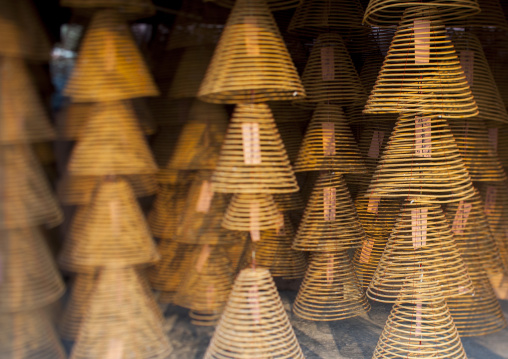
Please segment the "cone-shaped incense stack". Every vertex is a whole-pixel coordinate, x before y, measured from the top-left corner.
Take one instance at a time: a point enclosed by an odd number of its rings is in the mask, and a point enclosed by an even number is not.
[[[293,308],[294,313],[300,317],[310,320],[323,321],[331,321],[344,319],[362,314],[369,310],[370,306],[360,285],[354,271],[346,250],[342,251],[332,252],[312,253],[308,269],[295,301]]]
[[[225,214],[222,222],[222,226],[230,230],[239,231],[255,231],[273,229],[278,229],[281,223],[279,212],[271,195],[255,194],[235,194],[231,200]]]
[[[78,59],[64,91],[65,95],[69,96],[76,102],[99,102],[128,99],[139,97],[158,96],[159,93],[151,77],[140,51],[137,47],[127,24],[122,16],[118,11],[108,9],[96,12],[82,41]]]
[[[134,269],[130,267],[122,268],[106,268],[101,271],[85,317],[71,355],[71,359],[114,357],[123,358],[127,355],[143,358],[144,357],[166,359],[171,350],[170,344],[165,336],[159,316],[154,312],[153,303]]]
[[[66,269],[74,272],[89,271],[91,267],[96,267],[108,265],[133,265],[151,263],[159,258],[148,227],[146,223],[142,212],[128,183],[122,180],[105,180],[98,189],[95,197],[89,206],[82,207],[76,215],[69,236],[65,242],[59,257],[60,264]]]
[[[269,108],[266,104],[241,104],[236,107],[223,144],[219,160],[212,180],[214,191],[226,193],[283,193],[296,192],[298,188],[297,183],[283,144]]]
[[[110,9],[114,9],[129,17],[129,19],[136,18],[149,17],[155,13],[155,8],[151,1],[152,0],[61,0],[60,2],[61,6],[76,8],[81,8],[94,10],[103,8]]]
[[[398,112],[403,113],[420,111],[427,114],[445,114],[451,118],[465,118],[477,115],[478,110],[465,76],[456,53],[451,42],[447,39],[445,25],[440,21],[437,13],[429,6],[407,8],[396,32],[380,73],[365,108],[365,113],[381,113]]]
[[[237,0],[225,26],[209,67],[200,88],[198,95],[201,100],[214,103],[237,103],[249,101],[256,102],[277,101],[297,99],[305,96],[305,91],[301,83],[294,65],[278,29],[277,25],[265,1]]]
[[[311,121],[308,127],[294,167],[295,171],[307,171],[332,170],[341,173],[365,173],[366,169],[357,144],[347,123],[343,111],[339,105],[320,103],[315,110]]]
[[[93,176],[129,174],[156,174],[157,167],[152,157],[150,150],[137,121],[132,107],[129,103],[120,101],[97,103],[84,130],[84,134],[76,145],[71,156],[68,169],[70,174],[76,176]]]
[[[0,231],[0,252],[2,256],[2,277],[0,299],[0,312],[3,313],[29,310],[42,307],[54,302],[63,295],[65,288],[62,280],[47,246],[46,241],[37,228],[28,228],[5,230]]]
[[[376,25],[383,26],[396,25],[406,8],[412,8],[424,5],[440,14],[440,15],[446,22],[451,21],[460,20],[479,13],[481,11],[477,0],[452,0],[444,2],[439,0],[411,0],[407,1],[377,0],[370,0],[364,15],[364,22],[369,25],[375,26]]]
[[[505,16],[500,0],[477,0],[479,6],[481,10],[481,12],[473,16],[468,16],[468,17],[453,21],[447,21],[447,26],[454,25],[452,26],[467,28],[475,30],[485,30],[490,31],[494,28],[497,30],[508,31],[508,22]]]
[[[304,357],[281,301],[274,282],[267,269],[252,269],[248,268],[241,271],[236,280],[223,314],[204,357],[205,359],[222,358],[224,353],[233,358],[249,358],[253,357],[264,358],[272,357],[297,359]]]
[[[403,284],[408,277],[422,273],[440,289],[433,295],[442,299],[472,292],[473,288],[460,252],[455,242],[449,225],[439,205],[422,202],[415,198],[406,200],[382,256],[376,271],[367,291],[367,296],[374,300],[385,302],[394,302]]]
[[[317,38],[302,76],[302,81],[306,90],[307,98],[295,101],[301,105],[313,107],[320,102],[334,103],[341,105],[349,104],[358,100],[358,97],[364,97],[365,91],[349,54],[340,35],[333,33],[324,33]]]
[[[424,275],[414,275],[407,280],[391,311],[373,355],[372,359],[383,358],[467,358],[460,339],[446,303],[440,295],[438,284],[433,282]]]
[[[356,210],[351,198],[345,182],[341,175],[330,172],[325,172],[321,174],[316,183],[306,208],[293,244],[293,248],[297,250],[310,251],[333,251],[358,246],[362,243],[365,238],[365,234],[361,225],[358,220]]]
[[[458,149],[446,120],[437,115],[427,116],[420,114],[402,115],[398,120],[391,137],[374,174],[367,196],[372,197],[399,197],[418,196],[421,201],[438,202],[455,202],[471,197],[474,192],[471,180],[462,160]]]

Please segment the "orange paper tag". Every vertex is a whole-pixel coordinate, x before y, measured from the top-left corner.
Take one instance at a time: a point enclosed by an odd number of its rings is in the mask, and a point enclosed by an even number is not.
[[[422,316],[422,303],[420,302],[418,303],[416,303],[416,320],[415,335],[421,335]]]
[[[417,208],[411,210],[412,230],[412,234],[413,248],[416,249],[426,246],[427,230],[427,216],[428,208]]]
[[[486,215],[490,215],[495,206],[496,200],[497,189],[493,186],[487,186],[485,200],[484,208],[484,212]]]
[[[242,123],[242,141],[243,147],[244,163],[249,165],[261,163],[261,152],[260,143],[259,124],[254,122],[252,123]]]
[[[249,289],[249,302],[251,306],[251,312],[253,319],[255,323],[259,323],[261,319],[260,307],[259,298],[258,286],[254,285],[253,287]]]
[[[323,202],[324,220],[327,221],[334,221],[336,217],[336,188],[334,187],[326,187],[324,188],[323,189]]]
[[[251,202],[250,205],[249,217],[250,227],[251,239],[253,242],[257,242],[260,238],[260,212],[259,203],[257,202]]]
[[[460,52],[460,60],[459,60],[469,86],[473,86],[474,62],[474,51],[468,50],[463,50],[461,51]]]
[[[196,207],[196,212],[203,213],[208,213],[214,194],[211,182],[205,179],[202,183]]]
[[[107,353],[106,354],[105,359],[123,359],[124,355],[123,356],[124,350],[124,344],[122,340],[118,339],[110,339],[108,345]]]
[[[431,157],[431,121],[430,117],[415,117],[415,156],[422,157]]]
[[[335,80],[335,74],[334,51],[334,47],[321,47],[321,58],[322,80],[325,81],[331,81]]]
[[[210,255],[211,251],[211,247],[208,244],[204,244],[206,245],[203,245],[202,249],[198,257],[195,268],[198,273],[201,273],[202,270],[204,265],[208,259]]]
[[[374,130],[372,139],[368,153],[368,157],[374,158],[378,158],[379,157],[380,149],[381,146],[384,138],[384,131],[375,131]]]
[[[326,274],[326,279],[328,284],[333,284],[333,277],[334,265],[333,258],[331,255],[328,259],[327,263]]]
[[[363,242],[359,263],[368,263],[373,248],[374,240],[370,239],[368,239]]]
[[[430,20],[414,20],[414,34],[415,56],[415,64],[428,64],[430,60]]]
[[[465,227],[467,223],[468,217],[472,208],[472,204],[470,203],[464,203],[464,201],[460,201],[458,208],[453,221],[452,228],[453,233],[457,235],[462,234]]]
[[[488,130],[488,134],[489,142],[494,151],[494,153],[497,153],[498,145],[498,128],[489,128]]]
[[[332,156],[336,154],[335,138],[335,134],[334,123],[330,123],[326,122],[321,124],[322,126],[322,137],[323,151],[325,156]]]
[[[381,198],[379,197],[370,197],[369,200],[368,205],[367,212],[377,214],[378,212],[378,208],[380,201]]]
[[[253,16],[245,16],[245,44],[247,52],[247,55],[252,56],[260,56],[259,35],[259,30],[260,30],[258,25],[257,18]]]

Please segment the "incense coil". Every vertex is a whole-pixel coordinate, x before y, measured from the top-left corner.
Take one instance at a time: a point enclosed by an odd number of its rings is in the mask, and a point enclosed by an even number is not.
[[[444,203],[455,202],[469,198],[473,195],[474,191],[471,180],[462,159],[446,120],[437,115],[429,116],[422,114],[403,115],[399,118],[385,150],[382,155],[372,179],[367,196],[372,197],[404,198],[410,196],[418,196],[420,200],[436,203]]]
[[[232,198],[223,217],[222,226],[227,229],[235,231],[253,231],[275,229],[280,226],[280,218],[278,210],[272,196],[268,194],[235,194]]]
[[[224,193],[289,193],[298,191],[298,186],[285,149],[269,108],[266,104],[239,104],[236,108],[223,143],[219,159],[212,179],[214,191]],[[259,141],[256,139],[259,132]]]
[[[477,0],[453,0],[444,2],[437,0],[431,0],[419,1],[415,0],[403,1],[379,0],[370,0],[363,17],[363,22],[368,25],[385,27],[392,25],[396,25],[407,9],[411,9],[424,5],[439,14],[443,21],[448,23],[466,18],[478,14],[481,10]]]
[[[439,290],[436,290],[436,284],[424,276],[423,280],[412,277],[404,286],[393,307],[374,351],[373,358],[459,358],[466,359],[467,357],[446,303],[439,295]]]
[[[452,230],[454,233],[454,239],[461,253],[462,257],[470,269],[471,265],[468,263],[474,263],[474,265],[482,268],[491,272],[498,272],[504,270],[502,260],[500,256],[498,246],[490,231],[488,220],[484,212],[484,205],[477,190],[475,194],[472,198],[456,203],[449,204],[446,209],[446,216],[450,224],[455,225],[455,231],[452,225]],[[474,276],[469,269],[470,278]],[[470,205],[470,209],[465,208]]]
[[[64,243],[59,256],[59,264],[67,270],[74,272],[88,272],[91,268],[111,265],[124,266],[152,263],[160,259],[142,211],[128,183],[123,180],[105,180],[100,185],[90,205],[81,207],[75,216],[67,239]]]
[[[4,313],[0,314],[0,356],[4,358],[26,358],[49,359],[63,359],[68,358],[66,354],[60,339],[57,334],[47,312],[43,309],[37,309],[35,310],[23,310],[19,312],[11,313]]]
[[[0,42],[0,55],[8,57],[14,57],[37,61],[49,62],[51,55],[51,45],[46,33],[44,25],[41,20],[33,3],[27,0],[16,1],[18,2],[4,1],[0,4],[0,30],[3,35]]]
[[[196,99],[191,106],[188,117],[188,121],[184,124],[178,136],[178,138],[167,161],[164,165],[164,169],[191,170],[215,169],[217,163],[228,125],[228,114],[224,105],[209,104]]]
[[[280,134],[284,147],[286,150],[290,163],[294,164],[296,162],[298,155],[303,139],[303,135],[301,129],[296,126],[292,123],[287,123],[284,122],[280,123],[276,123],[278,131]]]
[[[107,9],[96,12],[83,39],[76,64],[64,90],[64,94],[72,98],[74,102],[99,102],[129,99],[139,97],[158,96],[159,92],[154,83],[140,51],[137,47],[129,28],[121,14],[114,10]]]
[[[290,211],[304,209],[305,207],[302,196],[299,192],[292,192],[294,193],[278,194],[273,194],[274,200],[280,212]]]
[[[91,176],[74,176],[64,175],[58,183],[57,188],[58,197],[62,204],[69,205],[87,205],[92,201],[93,195],[98,185],[102,181],[101,177]],[[144,197],[154,195],[157,191],[157,183],[153,175],[130,175],[126,176],[119,176],[128,182],[132,189],[136,197]]]
[[[305,97],[305,91],[298,76],[297,72],[271,13],[264,1],[237,0],[231,12],[198,93],[198,97],[205,102],[220,103],[232,103],[278,101],[299,99]]]
[[[479,111],[479,116],[487,120],[508,123],[508,115],[507,111],[497,87],[479,39],[473,34],[469,32],[461,32],[455,31],[451,38],[455,50],[461,59],[464,55],[471,55],[472,65],[469,84]],[[463,51],[472,51],[473,54],[468,53]],[[466,61],[463,57],[462,61]]]
[[[160,291],[163,295],[159,296],[159,301],[171,303],[174,295],[192,263],[193,258],[192,254],[197,246],[183,243],[179,243],[172,240],[162,239],[158,244],[157,249],[161,256],[161,260],[157,262],[154,266],[147,268],[148,279],[153,289]]]
[[[264,0],[270,9],[272,11],[276,11],[285,10],[297,7],[304,0]],[[235,0],[203,0],[206,2],[211,2],[224,7],[231,8],[235,5]]]
[[[353,267],[346,251],[312,253],[308,269],[293,306],[293,312],[298,316],[307,320],[320,321],[330,321],[341,320],[363,314],[370,310],[370,306],[354,272]]]
[[[268,269],[243,269],[235,280],[234,286],[220,321],[215,331],[204,357],[206,359],[232,357],[270,357],[299,359],[304,357],[289,321],[272,278]]]
[[[181,216],[181,213],[184,209],[188,187],[187,185],[160,185],[158,192],[151,209],[147,217],[147,221],[154,237],[162,239],[170,239],[175,236]]]
[[[8,229],[44,225],[48,227],[55,227],[63,221],[63,214],[54,196],[41,166],[28,145],[20,144],[4,145],[0,147],[0,198],[0,229]]]
[[[227,301],[230,292],[233,286],[233,273],[231,265],[223,250],[216,246],[211,247],[206,245],[197,248],[193,255],[193,264],[187,269],[187,273],[180,285],[174,298],[174,303],[183,307],[191,309],[191,322],[196,325],[200,325],[207,326],[216,324]]]
[[[384,236],[367,233],[365,240],[361,247],[356,249],[352,258],[354,269],[360,285],[366,291],[371,282],[383,253],[388,239],[388,235]]]
[[[274,119],[277,124],[286,122],[290,123],[307,121],[312,117],[312,112],[292,105],[292,103],[288,101],[279,101],[275,102],[269,102],[269,107],[273,115]]]
[[[0,93],[1,97],[0,106],[0,143],[3,144],[29,142],[43,142],[55,139],[55,133],[51,125],[47,114],[32,82],[27,68],[22,59],[6,57],[3,57],[0,63],[0,75],[2,80],[0,83]]]
[[[135,270],[131,267],[107,267],[99,273],[95,290],[90,299],[90,303],[72,351],[71,358],[75,359],[107,356],[109,352],[134,353],[142,357],[161,358],[167,358],[172,349],[165,335],[161,321],[162,315],[155,312],[153,301]],[[143,342],[150,342],[150,345],[142,345]]]
[[[97,103],[90,118],[85,125],[83,135],[75,146],[69,160],[68,170],[70,175],[76,176],[132,175],[137,174],[153,174],[157,173],[157,167],[138,123],[131,105],[126,102],[114,101]]]
[[[499,0],[477,0],[479,6],[481,10],[481,12],[475,15],[455,21],[447,21],[447,26],[462,27],[477,30],[485,30],[489,31],[494,28],[497,31],[508,31],[508,23],[504,15],[503,9]]]
[[[303,278],[307,267],[307,262],[304,253],[296,251],[291,248],[293,236],[295,235],[293,227],[288,214],[281,214],[283,217],[283,225],[276,230],[274,229],[262,231],[258,242],[252,244],[255,251],[255,261],[257,266],[263,267],[269,269],[272,277],[282,277],[286,279],[290,279]]]
[[[358,246],[362,243],[365,237],[365,233],[358,219],[357,213],[344,180],[340,174],[330,173],[325,172],[321,174],[315,185],[313,192],[308,202],[296,236],[293,243],[293,248],[297,250],[310,251],[333,251],[345,249]]]
[[[124,15],[130,19],[149,17],[155,14],[155,7],[150,0],[130,0],[126,1],[122,0],[60,0],[60,6],[89,10],[90,13],[99,9],[114,9],[123,15]]]
[[[501,182],[491,182],[483,183],[477,187],[484,204],[484,210],[491,230],[494,234],[496,232],[496,228],[504,227],[507,222],[508,214],[507,210],[508,200],[508,190],[506,181]]]
[[[508,168],[508,126],[500,126],[502,127],[498,127],[498,136],[497,155],[499,160],[503,166],[504,168]]]
[[[365,173],[366,169],[360,152],[340,106],[332,104],[319,103],[314,113],[302,143],[294,168],[296,172],[306,171],[331,170],[341,173]]]
[[[499,299],[506,300],[508,297],[508,276],[504,273],[494,273],[496,274],[489,273],[488,276],[489,276],[489,280],[491,284],[497,298]]]
[[[307,97],[303,99],[297,99],[294,103],[299,106],[312,108],[319,102],[333,103],[341,105],[346,105],[357,101],[359,97],[365,96],[365,92],[350,56],[340,35],[333,33],[323,33],[317,38],[313,47],[306,66],[302,76],[302,82],[306,91]],[[323,67],[325,59],[329,61],[329,65]],[[327,57],[323,58],[324,51],[327,51]]]
[[[237,237],[238,239],[236,241],[232,241],[232,244],[224,246],[226,253],[227,258],[230,260],[234,275],[236,275],[239,271],[244,268],[245,263],[250,241],[249,242],[247,233],[238,231],[234,232],[229,231],[229,234]]]
[[[0,251],[2,255],[2,291],[0,297],[0,313],[32,310],[43,307],[58,300],[65,293],[65,287],[45,240],[37,227],[28,228],[5,230],[1,231]]]
[[[473,181],[493,182],[506,180],[506,176],[503,168],[497,156],[495,148],[489,139],[489,133],[484,121],[482,120],[483,116],[465,120],[453,120],[449,121],[450,128],[462,158],[470,176]]]
[[[434,295],[435,298],[447,298],[472,292],[473,287],[458,247],[454,240],[450,227],[439,205],[422,202],[417,198],[406,200],[389,238],[382,256],[373,278],[367,290],[367,296],[373,300],[391,303],[395,301],[403,284],[409,276],[423,274],[440,288]]]
[[[478,114],[478,109],[452,43],[448,40],[444,23],[440,20],[438,14],[429,6],[407,8],[395,34],[379,75],[365,107],[364,113],[409,113],[418,111],[427,114],[445,114],[450,118],[468,118]]]

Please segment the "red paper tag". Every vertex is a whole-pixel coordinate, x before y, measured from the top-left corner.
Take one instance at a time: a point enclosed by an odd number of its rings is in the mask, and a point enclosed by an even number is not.
[[[124,344],[122,340],[118,339],[110,339],[108,345],[107,353],[106,354],[105,359],[123,359],[124,355]]]
[[[486,215],[490,215],[492,211],[495,207],[497,190],[494,186],[487,186],[485,200],[484,208],[484,212]]]
[[[469,85],[469,86],[473,86],[474,68],[474,51],[470,50],[463,50],[461,51],[460,52],[460,63],[465,75],[467,81]]]
[[[242,123],[242,141],[243,147],[244,163],[249,165],[256,164],[260,164],[261,162],[260,134],[259,133],[259,124],[255,122],[251,123]]]
[[[416,303],[416,320],[415,335],[421,335],[422,317],[422,303],[420,302],[418,303]]]
[[[326,276],[327,284],[329,284],[329,285],[333,284],[333,277],[334,277],[333,273],[334,269],[334,265],[333,256],[330,255],[330,256],[327,261]]]
[[[247,51],[247,55],[252,56],[260,56],[259,35],[259,28],[257,18],[253,16],[247,16],[243,19],[245,19],[245,44]]]
[[[335,137],[335,132],[334,123],[325,122],[321,124],[322,126],[322,140],[324,155],[327,156],[332,156],[336,154]]]
[[[334,51],[334,47],[321,47],[321,58],[322,80],[325,81],[331,81],[335,80],[335,74]]]
[[[417,208],[411,210],[412,230],[412,234],[413,248],[416,249],[426,246],[427,230],[427,216],[428,208]]]
[[[368,205],[367,212],[377,214],[378,212],[378,208],[380,201],[381,198],[379,197],[370,197],[369,200]]]
[[[374,240],[370,239],[365,240],[363,243],[359,262],[362,263],[368,263],[373,248]]]
[[[251,202],[250,204],[250,208],[249,215],[251,239],[253,242],[257,242],[260,238],[260,212],[259,203],[257,202]]]
[[[374,130],[372,139],[368,153],[368,157],[374,158],[378,158],[379,157],[380,149],[381,146],[384,138],[384,131],[375,131]]]
[[[208,213],[214,194],[211,182],[205,179],[202,183],[196,207],[196,212],[203,213]]]
[[[472,208],[472,204],[470,203],[464,203],[464,201],[460,201],[458,208],[453,221],[452,228],[453,233],[457,235],[462,234],[465,227],[467,223],[468,217]]]
[[[334,187],[326,187],[324,188],[323,189],[323,202],[324,220],[327,221],[334,221],[336,217],[336,188]]]
[[[415,156],[422,157],[431,157],[431,121],[430,117],[415,117]]]
[[[428,64],[430,60],[430,20],[414,20],[414,34],[415,56],[415,64]]]
[[[201,273],[202,270],[204,265],[210,256],[211,250],[210,246],[207,244],[204,244],[200,253],[195,267],[197,272],[200,273]]]
[[[488,130],[488,134],[489,142],[491,145],[494,151],[494,153],[497,153],[498,147],[498,128],[489,128]]]
[[[261,319],[260,306],[258,287],[259,286],[255,285],[253,287],[249,289],[249,302],[251,306],[251,312],[253,319],[254,323],[259,323]]]

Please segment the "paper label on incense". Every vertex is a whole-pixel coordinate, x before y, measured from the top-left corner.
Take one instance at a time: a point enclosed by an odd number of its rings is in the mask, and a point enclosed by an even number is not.
[[[335,134],[334,123],[331,123],[325,122],[321,124],[322,126],[322,137],[323,151],[325,156],[332,156],[336,154],[335,138]]]
[[[367,212],[375,214],[379,213],[378,212],[378,208],[380,201],[380,199],[382,198],[373,196],[374,197],[369,197]]]
[[[210,181],[206,180],[204,180],[201,185],[200,191],[196,207],[196,212],[203,213],[208,213],[210,208],[214,193],[212,189],[212,185]]]
[[[359,262],[362,263],[368,263],[373,248],[374,240],[370,239],[368,239],[363,243]]]
[[[452,228],[453,233],[457,235],[463,234],[463,231],[467,223],[468,218],[471,210],[472,208],[472,204],[470,203],[464,203],[464,201],[460,201],[459,204],[458,208],[453,221]]]
[[[249,165],[256,164],[260,164],[261,162],[260,134],[259,133],[259,124],[255,122],[251,123],[242,123],[242,141],[243,147],[244,163]]]
[[[333,258],[334,257],[330,256],[327,261],[326,276],[327,285],[328,284],[333,284],[333,277],[334,265]]]
[[[430,117],[415,117],[415,156],[422,157],[431,157],[431,121]]]
[[[113,338],[109,340],[107,352],[105,358],[106,359],[123,359],[124,355],[123,356],[124,350],[124,343],[122,340]]]
[[[378,158],[379,157],[380,149],[381,146],[384,138],[384,131],[375,131],[374,130],[372,139],[368,153],[368,157],[374,158]]]
[[[336,218],[336,188],[334,187],[326,187],[324,188],[323,189],[323,202],[324,220],[327,221],[334,221]]]
[[[497,189],[493,186],[487,186],[485,200],[484,208],[484,212],[486,215],[490,215],[495,206],[496,200]]]
[[[488,129],[488,133],[489,143],[490,143],[493,150],[493,153],[497,153],[498,145],[498,128],[490,128]]]
[[[258,286],[254,285],[253,287],[249,289],[249,297],[248,299],[251,306],[251,312],[253,319],[255,323],[259,323],[261,319],[260,307],[259,298]]]
[[[469,86],[473,86],[474,66],[474,51],[470,50],[463,50],[461,51],[460,52],[460,56],[459,60]]]
[[[243,19],[245,19],[245,44],[247,52],[247,55],[252,56],[260,56],[259,35],[259,31],[260,29],[258,25],[257,18],[253,16],[247,16]]]
[[[251,241],[255,242],[259,241],[260,237],[260,212],[259,203],[257,202],[252,202],[250,203],[249,214],[249,222],[251,237]]]
[[[284,236],[286,235],[285,228],[284,219],[284,215],[283,213],[279,213],[279,217],[278,224],[276,232],[277,236]]]
[[[428,64],[430,60],[430,20],[414,20],[414,34],[415,56],[415,64]]]
[[[202,249],[198,257],[195,268],[198,273],[201,273],[202,270],[211,253],[211,247],[207,244],[205,244],[202,248]]]
[[[335,80],[335,74],[334,51],[334,47],[321,47],[321,58],[322,80],[325,81],[331,81]]]
[[[427,218],[428,208],[417,208],[411,210],[412,232],[412,240],[414,249],[418,249],[426,245],[427,231]]]
[[[416,315],[415,335],[421,335],[422,319],[422,303],[417,303],[416,306]]]

